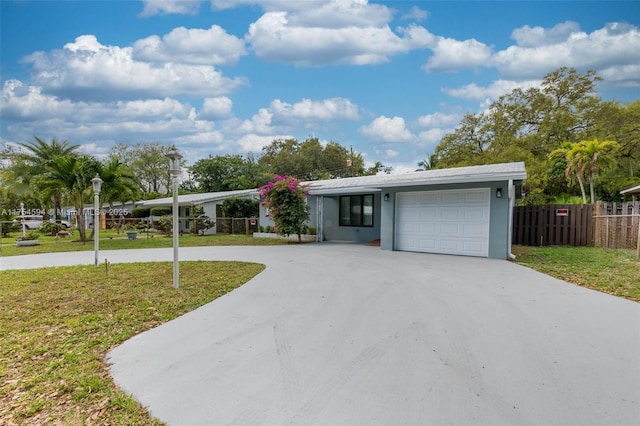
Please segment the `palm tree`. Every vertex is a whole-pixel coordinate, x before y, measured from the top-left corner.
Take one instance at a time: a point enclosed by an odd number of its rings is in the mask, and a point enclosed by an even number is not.
[[[419,168],[420,171],[431,170],[437,168],[437,164],[438,160],[437,154],[433,154],[429,155],[423,160],[418,163],[417,164]]]
[[[598,176],[601,168],[615,164],[615,158],[611,155],[620,147],[615,141],[600,141],[597,139],[582,141],[578,143],[579,155],[582,159],[584,176],[588,179],[590,188],[590,201],[594,204],[595,198],[594,179]]]
[[[26,152],[21,152],[16,154],[17,163],[14,167],[14,174],[15,176],[14,185],[23,185],[23,189],[27,187],[34,189],[41,195],[42,201],[53,199],[56,219],[58,219],[62,206],[62,187],[57,187],[53,185],[44,183],[43,178],[43,171],[48,170],[56,160],[57,158],[75,153],[79,145],[73,145],[66,141],[60,142],[55,138],[49,143],[36,136],[34,142],[17,143],[18,145],[26,149]]]
[[[553,160],[564,159],[566,162],[565,174],[571,183],[574,176],[576,177],[582,194],[583,204],[586,204],[586,193],[584,187],[584,155],[582,155],[581,149],[578,143],[564,142],[562,147],[554,150],[549,154],[549,158]]]
[[[102,185],[102,189],[100,193],[100,205],[107,203],[112,209],[114,201],[124,203],[128,201],[133,201],[138,198],[139,194],[138,184],[135,177],[129,168],[117,158],[110,158],[105,164],[100,164],[98,173],[103,181]]]
[[[599,174],[601,166],[608,166],[614,164],[615,160],[612,155],[619,146],[615,141],[600,141],[594,139],[592,140],[585,140],[575,143],[565,142],[562,147],[550,152],[549,157],[553,159],[564,158],[566,161],[566,176],[571,180],[575,174],[578,181],[582,193],[583,203],[586,204],[586,193],[584,187],[584,182],[588,180],[590,188],[590,201],[595,203],[595,188],[594,181]]]
[[[86,155],[66,155],[57,157],[50,165],[48,171],[44,176],[42,182],[45,187],[50,186],[54,188],[59,188],[63,194],[68,196],[76,211],[76,215],[80,237],[80,241],[86,241],[86,224],[84,212],[85,203],[89,202],[92,189],[91,180],[99,170],[99,164],[93,157]]]

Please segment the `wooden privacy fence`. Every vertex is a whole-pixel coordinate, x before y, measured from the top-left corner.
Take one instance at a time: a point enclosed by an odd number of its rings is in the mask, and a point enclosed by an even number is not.
[[[560,204],[556,205],[522,206],[514,206],[512,244],[537,246],[542,245],[565,245],[578,246],[593,245],[593,220],[594,204],[580,205]]]
[[[259,228],[259,220],[256,218],[233,218],[217,217],[215,221],[216,223],[216,233],[241,234],[250,235],[254,232],[258,232]]]
[[[514,210],[512,243],[522,245],[562,245],[636,249],[640,252],[640,202],[607,203],[597,202],[596,204],[578,205],[565,205],[516,206]]]

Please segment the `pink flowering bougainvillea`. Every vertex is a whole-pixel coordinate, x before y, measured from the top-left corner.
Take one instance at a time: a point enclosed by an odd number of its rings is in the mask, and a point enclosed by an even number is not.
[[[304,227],[304,223],[309,219],[309,208],[306,202],[307,193],[298,179],[286,176],[274,175],[274,181],[268,183],[259,189],[260,195],[262,199],[262,205],[268,209],[269,215],[275,224],[276,233],[283,236],[298,235],[299,240],[301,240],[301,234]]]

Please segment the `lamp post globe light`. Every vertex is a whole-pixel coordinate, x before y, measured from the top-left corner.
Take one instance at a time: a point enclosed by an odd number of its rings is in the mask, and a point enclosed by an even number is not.
[[[99,222],[100,216],[99,199],[99,195],[101,191],[101,187],[103,180],[99,176],[99,174],[95,174],[97,175],[91,180],[93,186],[94,198],[94,241],[95,267],[98,267],[99,240]]]
[[[172,210],[173,222],[172,226],[173,230],[173,288],[179,288],[179,243],[178,239],[179,233],[179,216],[178,193],[178,180],[181,172],[180,165],[180,160],[184,157],[179,154],[175,148],[167,154],[170,162],[170,171],[172,179],[172,184],[173,206]]]

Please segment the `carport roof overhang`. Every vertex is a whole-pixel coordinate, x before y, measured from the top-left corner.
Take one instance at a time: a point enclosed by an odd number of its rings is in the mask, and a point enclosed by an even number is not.
[[[178,196],[178,202],[180,206],[200,205],[210,202],[221,201],[227,198],[234,197],[244,197],[251,196],[257,198],[259,192],[255,189],[251,189],[247,190],[226,191],[209,193],[187,194]],[[143,207],[160,207],[171,206],[173,201],[173,197],[166,197],[157,199],[140,201],[136,204]]]
[[[506,181],[520,181],[526,179],[526,170],[523,162],[506,163],[424,171],[393,175],[381,175],[305,182],[309,195],[325,195],[351,193],[378,192],[388,188],[474,183]]]
[[[623,190],[620,191],[620,194],[625,195],[629,195],[640,194],[640,185],[639,185],[637,186],[636,186]]]

